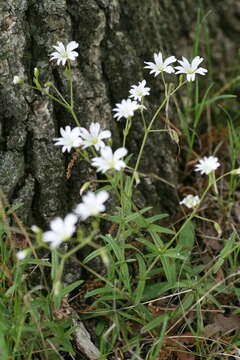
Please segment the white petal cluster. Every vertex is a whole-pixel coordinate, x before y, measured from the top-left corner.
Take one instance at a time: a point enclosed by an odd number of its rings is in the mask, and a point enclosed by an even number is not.
[[[50,244],[50,248],[52,249],[56,249],[63,241],[68,239],[72,237],[72,236],[76,230],[76,224],[78,219],[76,215],[70,213],[63,219],[59,217],[55,218],[54,220],[50,222],[50,226],[51,230],[44,233],[43,234],[43,241],[45,242],[49,242]]]
[[[200,63],[204,60],[204,59],[198,56],[197,56],[192,60],[191,64],[185,57],[182,57],[182,60],[178,60],[181,66],[176,66],[175,69],[177,70],[176,74],[186,74],[187,80],[188,82],[196,80],[195,79],[196,74],[204,75],[207,73],[207,69],[201,67],[199,68]]]
[[[72,50],[76,49],[79,46],[77,42],[73,41],[71,41],[65,48],[64,44],[61,42],[56,43],[59,45],[53,46],[53,48],[57,51],[50,54],[51,57],[50,60],[57,60],[57,65],[58,65],[62,63],[63,67],[68,59],[74,61],[78,55],[79,54],[75,51]]]
[[[123,158],[127,153],[127,149],[125,148],[121,148],[117,149],[114,153],[110,147],[106,146],[100,150],[100,157],[96,157],[92,159],[92,165],[97,168],[97,172],[99,171],[103,173],[104,173],[110,169],[114,169],[118,171],[125,167],[126,166],[125,162],[120,158]]]
[[[170,73],[174,73],[175,71],[173,66],[169,66],[177,60],[174,55],[167,58],[163,61],[163,57],[161,52],[157,53],[154,53],[154,61],[156,62],[143,62],[148,65],[143,68],[151,69],[150,74],[154,74],[155,77],[159,75],[159,74],[163,72]]]
[[[26,249],[24,250],[18,251],[16,254],[17,259],[20,260],[21,260],[25,259],[28,253],[28,250]]]
[[[62,152],[68,151],[69,152],[70,152],[72,148],[78,147],[82,144],[82,140],[80,137],[80,131],[78,127],[71,129],[70,126],[66,126],[64,131],[64,129],[62,128],[60,128],[60,132],[62,136],[63,137],[57,138],[55,138],[54,141],[56,141],[55,145],[59,145],[62,146]]]
[[[132,101],[132,100],[128,98],[127,100],[122,100],[121,103],[116,104],[116,107],[112,110],[117,113],[114,114],[114,118],[118,118],[116,119],[119,120],[123,117],[127,119],[128,118],[133,116],[135,111],[139,108],[139,104],[135,101]]]
[[[195,167],[195,171],[199,171],[201,174],[205,174],[207,175],[211,173],[211,172],[216,170],[220,165],[220,164],[217,157],[209,156],[211,157],[204,157],[204,158],[199,160],[199,162]]]
[[[150,89],[149,87],[145,87],[146,83],[146,80],[144,80],[140,82],[139,81],[138,85],[132,85],[130,91],[129,90],[130,96],[130,98],[132,98],[137,101],[140,101],[141,103],[142,98],[149,95],[150,93]]]
[[[21,76],[15,75],[13,78],[13,82],[11,82],[15,85],[20,84],[23,82],[23,78],[19,77]]]
[[[198,195],[195,196],[190,194],[191,195],[186,196],[180,203],[182,206],[182,204],[186,206],[188,208],[193,208],[200,204],[200,199]]]
[[[109,194],[105,191],[101,191],[97,193],[96,194],[90,191],[87,194],[82,197],[83,202],[77,205],[75,209],[75,213],[83,220],[87,219],[90,216],[95,216],[101,212],[105,211],[105,207],[104,202],[109,198]]]
[[[80,136],[82,138],[82,142],[83,148],[88,148],[86,147],[94,146],[97,151],[101,148],[105,146],[105,143],[101,140],[106,139],[111,137],[111,132],[107,130],[103,131],[101,130],[100,125],[99,123],[92,123],[90,126],[89,131],[86,129],[82,127],[79,128]]]

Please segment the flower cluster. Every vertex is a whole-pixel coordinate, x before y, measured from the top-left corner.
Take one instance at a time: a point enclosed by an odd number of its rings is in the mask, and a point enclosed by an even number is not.
[[[154,53],[154,62],[143,62],[146,64],[145,68],[150,70],[150,74],[154,74],[155,77],[164,72],[171,74],[171,73],[182,74],[186,74],[187,81],[194,81],[196,74],[204,75],[207,73],[207,69],[198,66],[205,60],[201,57],[197,56],[190,62],[184,57],[182,57],[182,60],[177,60],[175,56],[171,56],[163,60],[162,52],[157,52],[159,53]],[[65,46],[62,42],[58,42],[56,46],[53,46],[56,51],[50,54],[52,60],[56,60],[58,65],[60,64],[65,65],[68,60],[74,61],[78,55],[77,51],[73,51],[80,45],[76,42],[72,41]],[[141,101],[144,96],[149,95],[150,88],[145,88],[146,83],[145,79],[137,85],[133,85],[130,91],[131,96],[134,100]],[[132,116],[132,111],[137,110],[133,108],[136,106],[125,99],[123,105],[129,109],[130,115],[128,115],[127,110],[123,112],[123,117]],[[177,61],[181,66],[172,66],[171,64],[175,63]],[[117,108],[113,110],[119,111],[120,110],[118,105],[122,105],[117,103]],[[17,77],[14,82],[18,82]]]
[[[122,117],[126,119],[133,117],[135,111],[137,110],[141,110],[145,109],[145,107],[142,102],[143,102],[144,97],[149,95],[150,93],[150,89],[149,87],[145,87],[146,83],[146,80],[143,80],[138,83],[138,85],[132,85],[130,91],[129,90],[130,95],[128,99],[124,99],[120,102],[122,103],[117,103],[115,108],[112,110],[115,112],[114,117],[119,121]],[[135,99],[133,100],[129,99],[131,98]]]
[[[42,238],[43,242],[50,243],[50,248],[55,249],[59,247],[62,242],[71,238],[76,231],[77,223],[79,219],[84,220],[91,216],[95,216],[104,211],[105,211],[105,207],[104,203],[109,199],[109,195],[106,191],[102,191],[96,194],[90,191],[85,195],[83,197],[83,202],[77,205],[73,213],[68,214],[64,219],[58,217],[50,222],[50,230],[43,233]],[[17,253],[17,258],[22,261],[27,255],[28,251],[26,249]]]
[[[127,165],[122,159],[127,155],[127,149],[124,147],[119,148],[115,151],[105,142],[111,138],[111,132],[108,130],[103,130],[100,124],[92,122],[89,129],[79,126],[72,128],[69,125],[64,128],[60,128],[60,137],[54,139],[55,145],[62,146],[62,152],[69,152],[74,148],[80,148],[86,152],[90,147],[92,151],[86,154],[86,158],[98,172],[105,173],[110,170],[114,170],[119,171]],[[100,191],[96,193],[90,191],[82,197],[82,202],[75,207],[73,211],[64,218],[57,217],[50,222],[50,230],[42,234],[40,229],[32,229],[37,233],[39,232],[42,237],[43,242],[50,243],[50,249],[56,249],[64,241],[72,237],[76,231],[77,223],[85,220],[91,216],[95,216],[105,211],[105,202],[109,199],[109,194],[105,191]],[[161,52],[154,54],[154,62],[145,62],[145,68],[150,70],[150,74],[154,74],[155,77],[164,72],[170,74],[174,73],[179,74],[186,74],[187,81],[194,81],[196,74],[205,75],[207,70],[198,66],[204,59],[198,56],[190,62],[185,58],[178,60],[173,55],[164,60]],[[142,80],[136,85],[132,85],[129,91],[129,97],[116,104],[113,110],[116,120],[123,118],[130,120],[134,115],[135,111],[145,109],[144,102],[144,98],[150,94],[150,88],[146,86],[146,80]],[[50,61],[55,60],[58,65],[70,65],[70,61],[75,61],[78,56],[76,50],[79,45],[76,41],[71,41],[66,46],[60,41],[54,47],[55,51],[50,54]],[[215,157],[201,159],[195,170],[207,174],[214,170],[220,165]],[[199,196],[188,195],[179,203],[191,208],[196,207],[200,202]],[[27,255],[29,250],[25,249],[17,253],[17,258],[22,261]],[[13,84],[18,84],[22,81],[20,77],[16,75],[13,80]],[[177,60],[180,66],[172,66]],[[36,78],[37,71],[35,68],[34,73]],[[127,120],[127,124],[132,123]],[[93,153],[94,157],[90,158]]]
[[[98,171],[104,173],[109,170],[113,169],[118,171],[125,167],[126,165],[122,159],[127,153],[127,149],[123,148],[119,148],[114,153],[110,146],[106,146],[103,140],[111,138],[111,132],[108,130],[101,130],[100,123],[91,123],[89,130],[82,127],[76,127],[72,129],[68,126],[66,126],[65,131],[62,127],[60,130],[62,137],[53,139],[57,142],[54,144],[62,146],[62,151],[65,152],[66,151],[70,152],[72,148],[78,147],[80,146],[84,149],[93,146],[96,150],[100,152],[100,156],[92,158],[91,162],[92,166],[96,167]]]
[[[200,64],[204,59],[198,56],[197,56],[190,62],[184,57],[182,57],[182,60],[178,60],[173,56],[168,57],[164,60],[161,52],[154,54],[154,62],[144,62],[148,65],[144,67],[151,70],[149,74],[154,74],[155,77],[164,72],[171,74],[171,73],[180,74],[185,74],[188,82],[196,80],[195,79],[196,74],[204,75],[208,72],[205,68],[199,67]],[[171,64],[177,61],[181,65],[174,68]]]
[[[211,175],[220,165],[220,164],[217,157],[211,156],[207,157],[205,156],[204,158],[199,160],[198,164],[195,167],[195,171],[199,171],[201,175],[205,174],[211,176]],[[180,202],[181,206],[182,204],[189,208],[193,208],[199,205],[201,200],[200,200],[199,196],[188,195]]]

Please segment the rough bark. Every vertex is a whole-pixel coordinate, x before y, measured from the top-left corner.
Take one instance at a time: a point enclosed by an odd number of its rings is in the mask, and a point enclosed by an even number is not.
[[[190,56],[196,18],[196,2],[191,0],[176,1],[172,0],[7,0],[0,0],[0,43],[1,47],[0,78],[0,116],[1,120],[0,153],[0,184],[11,202],[24,204],[19,211],[24,223],[44,225],[54,216],[66,214],[79,199],[79,188],[90,177],[94,177],[95,172],[78,161],[74,166],[71,179],[66,181],[66,167],[70,156],[63,155],[60,149],[54,146],[53,138],[58,136],[60,126],[74,123],[70,116],[46,98],[31,90],[13,86],[12,81],[14,74],[24,76],[31,84],[34,67],[38,67],[43,81],[54,80],[64,92],[66,84],[59,68],[49,62],[49,54],[57,41],[67,42],[74,40],[80,43],[78,61],[74,66],[75,109],[82,126],[87,126],[93,121],[97,121],[113,131],[115,142],[120,144],[119,137],[121,124],[113,121],[111,109],[115,103],[128,96],[129,86],[145,78],[149,80],[153,91],[149,109],[155,109],[161,95],[160,81],[153,80],[143,68],[143,61],[151,61],[153,52],[163,50],[167,55]],[[240,26],[240,3],[234,0],[216,1],[206,1],[205,10],[212,10],[209,16],[210,30],[210,45],[218,73],[223,79],[237,49]],[[176,185],[177,181],[176,168],[177,149],[167,138],[155,135],[148,142],[141,169],[148,173],[152,172]],[[146,200],[169,211],[175,204],[175,191],[159,181],[147,178],[142,180],[142,186],[138,194],[138,201],[144,204]],[[136,119],[127,147],[133,154],[138,152],[142,135],[142,126]],[[204,55],[204,47],[200,55]]]

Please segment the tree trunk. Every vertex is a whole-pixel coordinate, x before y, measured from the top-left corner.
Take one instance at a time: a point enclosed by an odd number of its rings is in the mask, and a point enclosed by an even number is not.
[[[14,75],[24,76],[31,85],[34,67],[38,67],[42,81],[54,81],[62,91],[66,93],[66,85],[61,69],[49,61],[49,56],[58,40],[66,43],[74,39],[80,44],[78,61],[73,63],[75,110],[82,126],[87,126],[92,122],[98,122],[113,132],[114,145],[120,145],[120,132],[122,125],[113,120],[112,109],[115,104],[128,96],[130,86],[145,78],[149,81],[152,91],[148,106],[149,110],[155,109],[161,97],[161,80],[150,77],[147,70],[143,69],[144,61],[152,61],[153,53],[162,50],[168,56],[190,56],[192,47],[197,14],[196,2],[191,0],[175,1],[170,0],[0,0],[0,12],[1,22],[0,35],[1,53],[0,76],[0,113],[1,121],[0,152],[0,185],[11,203],[23,205],[18,211],[26,225],[34,223],[43,226],[56,215],[63,215],[70,211],[79,200],[79,190],[84,182],[96,176],[94,170],[80,162],[74,164],[70,179],[66,180],[66,169],[71,158],[54,145],[53,138],[59,137],[59,128],[68,125],[75,125],[72,118],[65,111],[45,97],[28,88],[14,86],[12,82]],[[238,45],[240,25],[239,21],[240,9],[239,2],[234,0],[216,1],[206,1],[205,14],[210,9],[208,18],[210,29],[210,47],[218,74],[223,81]],[[148,142],[141,168],[142,173],[152,173],[177,186],[177,161],[178,149],[167,136],[154,135]],[[171,211],[176,203],[176,190],[153,177],[148,176],[141,179],[141,185],[137,193],[137,200],[143,206],[146,202]],[[140,120],[136,117],[127,146],[130,153],[138,154],[143,132]],[[205,56],[207,51],[200,42],[201,51],[199,55]],[[159,118],[157,126],[163,121]]]

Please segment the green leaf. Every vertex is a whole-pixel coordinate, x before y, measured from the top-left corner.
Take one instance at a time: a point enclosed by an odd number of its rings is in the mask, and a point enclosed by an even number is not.
[[[110,245],[109,245],[102,247],[96,250],[95,250],[92,252],[87,256],[85,258],[83,261],[83,264],[85,264],[92,260],[98,256],[101,256],[101,254],[106,253],[107,253],[110,248]]]
[[[127,223],[131,221],[133,221],[142,216],[140,215],[152,209],[152,207],[147,207],[143,209],[142,209],[137,212],[131,214],[125,218],[125,223]]]
[[[26,259],[20,260],[22,261],[18,263],[21,265],[32,264],[39,265],[43,266],[52,267],[52,265],[49,261],[45,260],[29,258],[24,258]]]
[[[142,327],[140,331],[141,333],[142,334],[143,334],[148,331],[152,330],[158,327],[163,323],[164,323],[166,316],[167,315],[161,315],[156,318],[155,318],[146,325]]]
[[[137,242],[138,241],[146,246],[146,249],[147,247],[150,251],[151,249],[154,254],[159,253],[159,247],[158,247],[150,241],[144,238],[137,238]]]
[[[165,251],[164,251],[163,255],[167,257],[173,258],[175,259],[186,260],[186,256],[182,255],[181,252],[182,249],[180,247],[176,247],[176,248],[169,249]]]
[[[85,294],[85,298],[87,298],[98,295],[109,294],[109,293],[111,294],[115,291],[113,287],[111,287],[105,286],[107,287],[103,287],[99,288],[89,291]]]
[[[185,250],[191,251],[194,245],[195,239],[195,228],[192,222],[190,220],[183,228],[179,235],[178,244]]]
[[[59,295],[61,298],[67,295],[76,288],[80,286],[83,282],[84,284],[84,280],[78,280],[67,286],[61,290],[60,289]]]
[[[139,267],[139,271],[138,282],[137,287],[134,293],[134,298],[135,296],[134,303],[134,304],[138,304],[141,301],[143,292],[145,288],[145,287],[147,272],[146,266],[143,257],[138,254],[136,254],[137,259]]]
[[[163,214],[159,214],[148,218],[144,220],[148,221],[147,222],[147,223],[151,224],[149,223],[154,223],[156,221],[160,220],[169,216],[168,214],[164,213]]]
[[[212,269],[213,273],[217,273],[224,263],[225,259],[230,255],[233,250],[234,252],[234,246],[237,235],[234,231],[230,236],[229,238],[226,242],[224,247],[221,251],[219,255],[219,257],[217,261],[213,266]]]
[[[219,100],[229,99],[233,99],[237,97],[236,95],[228,94],[224,95],[220,95],[212,98],[205,101],[205,105],[208,105]]]
[[[176,264],[174,260],[175,259],[170,259],[164,256],[165,255],[160,255],[160,258],[163,266],[164,272],[169,283],[171,284],[175,284],[177,280],[176,268]]]
[[[174,235],[176,233],[170,229],[154,224],[150,224],[148,227],[148,231],[149,230],[153,231],[157,233],[162,233]]]

